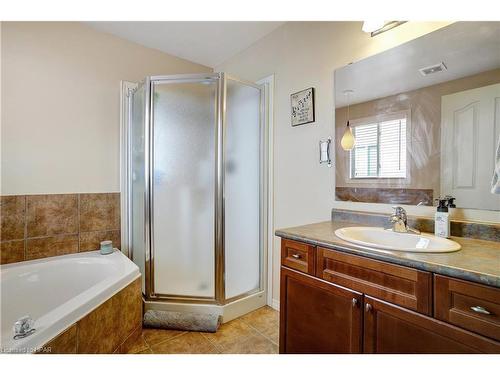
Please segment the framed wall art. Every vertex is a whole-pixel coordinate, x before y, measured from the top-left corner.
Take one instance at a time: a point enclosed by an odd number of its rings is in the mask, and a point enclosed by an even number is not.
[[[314,92],[314,88],[310,87],[312,88],[305,89],[296,93],[291,94],[291,126],[297,126],[313,122],[315,121]]]

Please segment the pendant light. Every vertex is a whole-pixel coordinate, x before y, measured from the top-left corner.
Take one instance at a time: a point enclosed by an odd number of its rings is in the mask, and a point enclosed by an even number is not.
[[[349,108],[350,104],[349,95],[354,92],[352,91],[354,90],[345,90],[344,93],[347,97],[347,119],[346,128],[341,140],[341,146],[345,151],[349,151],[353,149],[355,144],[355,140],[354,136],[350,127],[349,118]]]

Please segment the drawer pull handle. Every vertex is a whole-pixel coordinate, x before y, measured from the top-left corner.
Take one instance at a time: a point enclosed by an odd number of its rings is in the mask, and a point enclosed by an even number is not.
[[[366,312],[370,312],[372,309],[372,305],[368,303],[365,305],[365,310]]]
[[[491,313],[487,310],[484,308],[480,306],[472,306],[474,307],[470,307],[470,309],[477,313],[488,315],[491,315]]]
[[[298,254],[292,254],[291,256],[296,259],[300,259],[302,257]]]
[[[358,300],[356,298],[352,298],[352,306],[355,307],[358,305]]]

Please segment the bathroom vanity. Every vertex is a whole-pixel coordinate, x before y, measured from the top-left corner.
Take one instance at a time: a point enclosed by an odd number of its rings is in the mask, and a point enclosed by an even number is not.
[[[333,221],[280,230],[275,233],[281,238],[280,353],[500,353],[500,242],[453,237],[461,246],[461,251],[439,254],[375,250],[353,245],[340,239],[334,233],[336,229],[361,225],[357,223]]]

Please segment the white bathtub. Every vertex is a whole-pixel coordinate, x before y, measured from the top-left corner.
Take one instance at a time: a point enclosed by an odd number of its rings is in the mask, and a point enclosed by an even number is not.
[[[119,251],[103,256],[97,251],[93,251],[5,265],[0,266],[1,282],[1,334],[0,349],[2,353],[9,352],[25,353],[34,351],[83,317],[140,276],[139,268]],[[35,321],[35,332],[29,336],[17,340],[13,340],[13,325],[21,316],[30,315]]]

